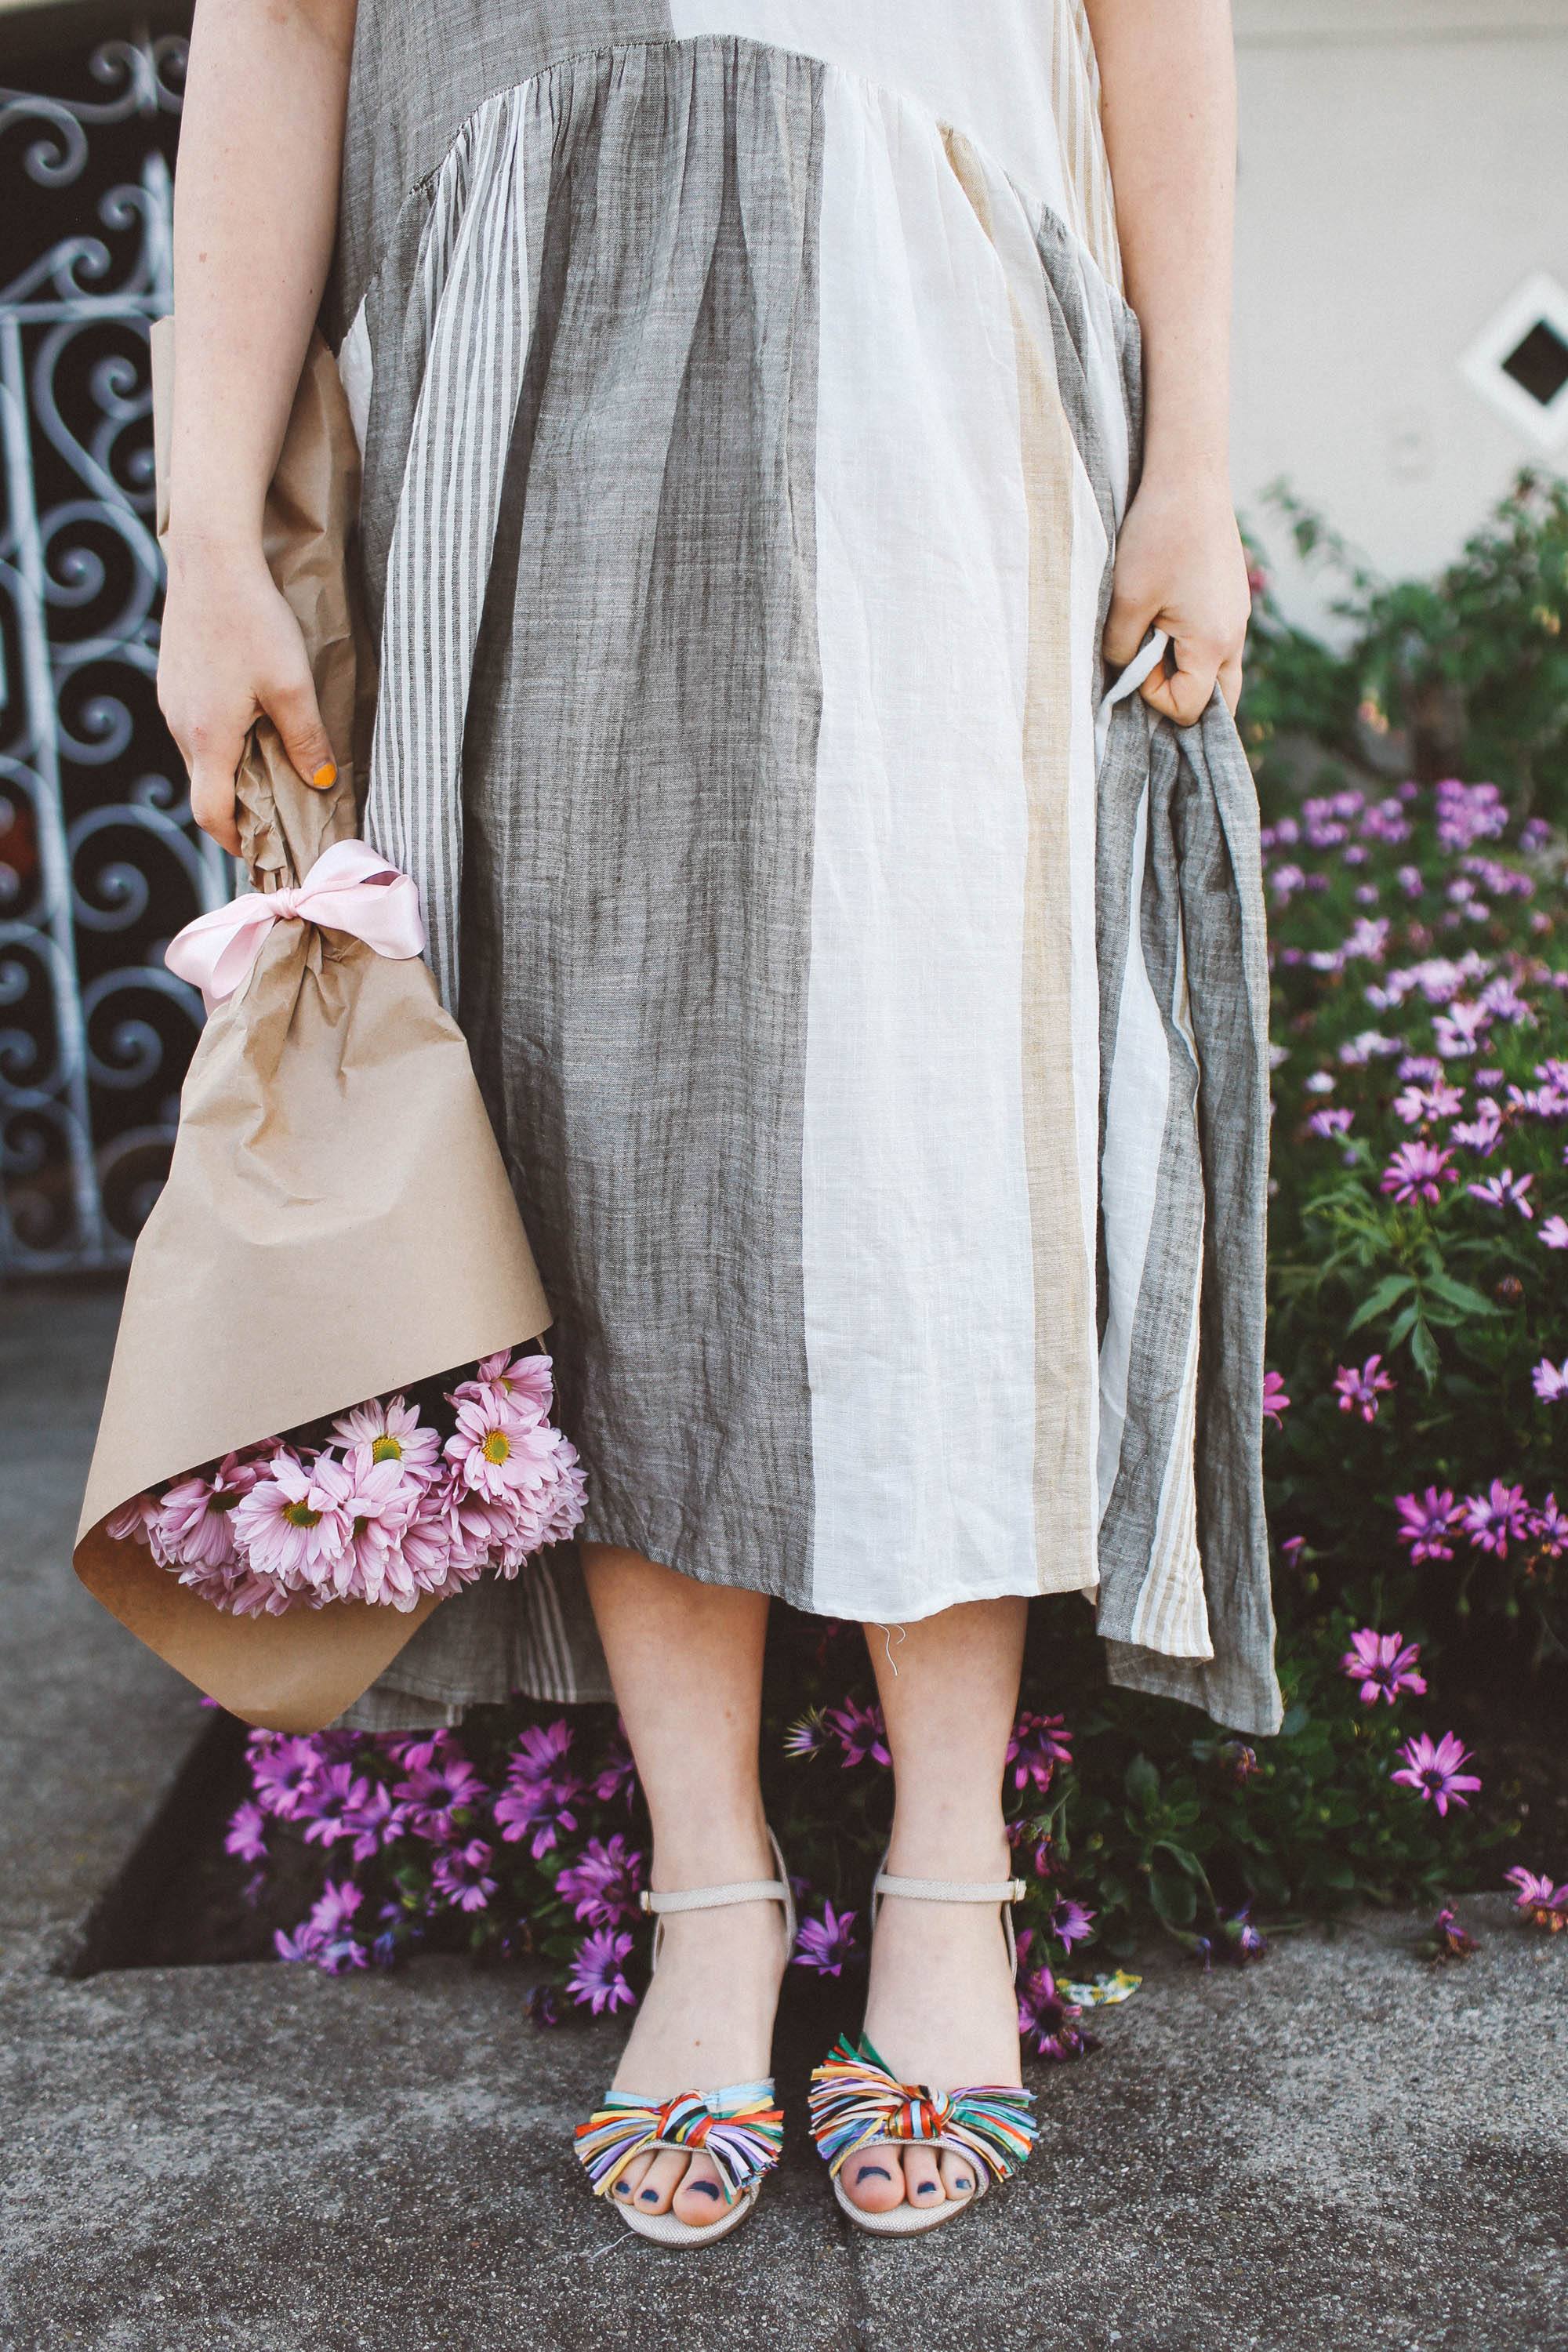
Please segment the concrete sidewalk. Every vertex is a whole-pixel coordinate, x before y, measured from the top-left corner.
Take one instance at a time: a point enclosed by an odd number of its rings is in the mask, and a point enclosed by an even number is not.
[[[1042,2072],[1043,2147],[1024,2180],[952,2229],[905,2246],[868,2242],[841,2223],[800,2135],[808,2048],[790,2034],[781,2085],[793,2122],[789,2158],[746,2231],[691,2258],[645,2249],[586,2198],[567,2138],[615,2065],[614,2029],[533,2032],[510,1976],[430,1958],[396,1976],[333,1980],[276,1966],[129,1970],[72,1982],[48,1970],[147,1822],[203,1717],[193,1698],[93,1607],[68,1576],[68,1540],[114,1312],[108,1294],[16,1295],[0,1306],[2,1570],[12,1637],[0,1658],[9,1801],[0,1813],[0,2042],[7,2090],[0,2144],[0,2344],[6,2352],[428,2352],[731,2351],[744,2346],[861,2352],[1050,2347],[1053,2352],[1568,2352],[1568,1943],[1516,1931],[1500,1897],[1465,1906],[1484,1948],[1468,1964],[1433,1971],[1408,1957],[1417,1920],[1369,1919],[1339,1937],[1287,1938],[1258,1970],[1209,1976],[1162,1961],[1130,2004],[1102,2019],[1104,2049],[1086,2064]]]

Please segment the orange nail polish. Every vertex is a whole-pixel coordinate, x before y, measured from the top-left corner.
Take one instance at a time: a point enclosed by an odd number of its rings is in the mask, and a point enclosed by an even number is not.
[[[336,782],[338,772],[335,763],[329,761],[318,768],[312,775],[311,782],[315,789],[325,791]]]

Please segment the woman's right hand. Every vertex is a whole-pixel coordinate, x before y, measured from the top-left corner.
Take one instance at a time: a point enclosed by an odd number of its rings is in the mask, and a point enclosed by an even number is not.
[[[264,713],[276,725],[291,764],[306,782],[324,790],[336,780],[334,755],[321,719],[300,625],[272,579],[259,544],[239,546],[172,541],[157,678],[158,703],[189,772],[192,812],[199,827],[233,856],[240,853],[234,785],[249,729]]]

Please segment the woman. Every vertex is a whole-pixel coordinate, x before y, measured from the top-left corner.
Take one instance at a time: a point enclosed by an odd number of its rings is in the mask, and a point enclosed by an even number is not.
[[[787,1944],[756,1775],[768,1597],[867,1624],[897,1783],[861,2046],[820,2072],[816,2120],[851,2211],[888,2229],[946,2219],[1026,2153],[1000,1793],[1031,1594],[1097,1590],[1113,1675],[1264,1731],[1276,1720],[1257,1476],[1262,1127],[1256,859],[1232,732],[1248,591],[1226,479],[1233,77],[1226,0],[204,0],[197,12],[176,199],[177,386],[162,703],[190,768],[197,822],[234,848],[233,773],[246,727],[265,709],[307,779],[331,768],[295,630],[261,560],[258,520],[309,331],[325,316],[364,448],[362,561],[384,660],[366,832],[421,884],[438,981],[466,1030],[552,1304],[563,1414],[591,1473],[582,1562],[440,1610],[353,1719],[427,1724],[512,1687],[619,1703],[652,1817],[654,1890],[741,1896],[662,1913],[658,1969],[584,2154],[628,2218],[675,2239],[739,2220],[772,2146],[768,2048]],[[899,2084],[995,2094],[977,2137],[930,2098],[887,2130]],[[713,2120],[749,2115],[753,2152],[726,2166]]]

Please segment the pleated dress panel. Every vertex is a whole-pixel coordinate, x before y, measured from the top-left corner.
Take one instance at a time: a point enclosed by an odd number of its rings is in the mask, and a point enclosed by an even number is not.
[[[588,1537],[828,1614],[901,1622],[998,1592],[1096,1595],[1116,1677],[1191,1697],[1256,1730],[1277,1714],[1258,1487],[1264,1121],[1260,900],[1245,767],[1221,705],[1184,746],[1135,704],[1104,707],[1098,647],[1139,438],[1137,325],[1121,295],[1092,59],[1079,5],[827,9],[805,0],[680,0],[671,12],[466,5],[414,20],[363,0],[355,60],[338,281],[343,372],[366,448],[363,554],[384,663],[366,831],[421,883],[438,980],[463,1023],[552,1303],[562,1412],[590,1471]],[[355,1719],[425,1722],[517,1686],[556,1699],[605,1691],[574,1554],[437,1612]],[[1209,1221],[1218,1151],[1239,1252],[1220,1264]]]

